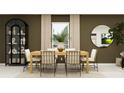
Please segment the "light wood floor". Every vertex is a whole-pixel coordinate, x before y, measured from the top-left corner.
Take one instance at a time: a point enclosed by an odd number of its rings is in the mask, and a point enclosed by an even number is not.
[[[80,72],[76,71],[77,72],[68,72],[68,76],[66,77],[66,75],[64,65],[59,65],[57,69],[57,71],[55,77],[55,78],[124,78],[124,69],[121,69],[123,68],[117,66],[114,64],[99,64],[99,72],[95,71],[92,67],[90,72],[88,75],[85,71],[85,69],[82,73],[82,76],[80,77]],[[27,71],[29,70],[25,70],[23,73],[23,66],[5,66],[4,64],[0,64],[0,78],[40,78],[40,74],[38,69],[34,68],[33,71],[33,73],[31,74]],[[49,71],[43,73],[41,78],[54,78],[54,75],[52,71],[47,72]]]

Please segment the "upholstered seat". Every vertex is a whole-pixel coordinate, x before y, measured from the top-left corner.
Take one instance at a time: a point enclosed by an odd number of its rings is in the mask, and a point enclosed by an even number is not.
[[[45,67],[49,68],[47,67],[52,67],[53,65],[54,75],[55,75],[56,66],[55,57],[55,51],[48,50],[44,51],[45,50],[41,51],[41,58],[40,71],[40,75],[41,77],[41,73],[45,70]]]
[[[81,75],[81,68],[80,55],[80,51],[76,50],[71,51],[73,50],[69,51],[66,51],[66,64],[65,62],[66,66],[66,76],[68,72],[68,65],[75,67],[75,70],[77,70],[77,66],[79,68],[80,72],[80,77]]]
[[[94,70],[96,67],[98,72],[98,64],[96,60],[97,50],[98,49],[92,49],[91,52],[91,54],[89,58],[88,57],[89,63],[94,63]],[[84,62],[86,61],[86,58],[85,57],[81,57],[81,61]]]
[[[26,61],[26,66],[23,68],[25,68],[29,65],[30,67],[30,64],[27,64],[30,63],[32,61],[34,64],[35,62],[37,66],[37,62],[38,64],[41,60],[41,58],[39,57],[32,57],[31,53],[29,49],[25,49],[25,54],[26,60],[27,62]],[[24,69],[23,70],[24,72]]]

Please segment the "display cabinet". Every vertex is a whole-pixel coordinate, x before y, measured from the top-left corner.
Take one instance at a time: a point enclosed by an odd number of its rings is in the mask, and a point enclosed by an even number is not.
[[[6,48],[5,51],[5,55],[6,65],[25,65],[26,60],[25,59],[25,51],[24,51],[27,47],[28,49],[28,43],[27,38],[28,40],[27,36],[28,38],[28,28],[27,24],[23,21],[19,19],[13,19],[9,20],[5,26],[6,26],[6,32],[5,36],[6,34],[5,38],[6,36],[5,43],[6,41],[5,45],[6,43],[5,48]]]

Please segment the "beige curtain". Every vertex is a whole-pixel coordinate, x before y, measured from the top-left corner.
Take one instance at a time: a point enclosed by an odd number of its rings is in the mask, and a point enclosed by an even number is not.
[[[46,49],[51,47],[51,15],[41,15],[41,50],[46,50]]]
[[[74,49],[80,50],[80,15],[70,15],[70,47],[72,48],[76,48]]]

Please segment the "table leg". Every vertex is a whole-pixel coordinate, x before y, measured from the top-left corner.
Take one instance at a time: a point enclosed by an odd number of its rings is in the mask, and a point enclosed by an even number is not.
[[[87,58],[86,65],[86,72],[89,73],[89,59],[88,61],[89,56],[87,54],[86,60]]]
[[[31,74],[32,72],[32,59],[30,59],[30,68],[29,69]],[[32,57],[31,56],[31,58],[32,58]]]

